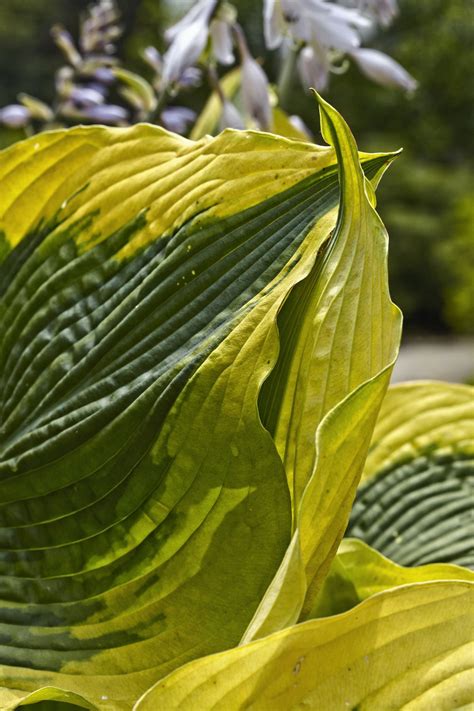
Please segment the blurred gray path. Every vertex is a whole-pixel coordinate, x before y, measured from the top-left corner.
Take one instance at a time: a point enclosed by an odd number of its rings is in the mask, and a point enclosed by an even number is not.
[[[402,341],[401,351],[392,376],[392,382],[399,382],[408,380],[429,379],[442,380],[461,383],[474,380],[474,338],[443,338],[427,337],[414,340]]]

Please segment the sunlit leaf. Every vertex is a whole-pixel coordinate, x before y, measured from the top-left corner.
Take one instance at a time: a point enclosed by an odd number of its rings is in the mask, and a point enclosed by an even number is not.
[[[376,595],[342,615],[304,622],[247,645],[192,662],[173,673],[150,690],[135,707],[135,711],[215,709],[231,711],[247,708],[263,711],[267,709],[293,709],[382,711],[430,711],[434,709],[458,709],[471,703],[474,691],[474,677],[471,670],[474,587],[472,583],[451,581],[406,585]]]
[[[281,340],[279,359],[275,368],[264,384],[260,398],[262,418],[274,438],[284,464],[292,497],[293,523],[293,540],[278,572],[243,638],[245,642],[294,623],[310,609],[344,532],[378,412],[387,387],[398,346],[400,331],[399,313],[390,300],[386,272],[387,236],[382,224],[373,207],[373,189],[361,170],[354,140],[342,118],[327,104],[320,100],[325,139],[335,145],[339,162],[341,189],[341,206],[337,225],[320,263],[316,263],[309,277],[297,285],[286,301],[278,317]]]
[[[347,538],[343,540],[333,561],[315,605],[307,617],[319,617],[337,614],[347,610],[371,596],[394,587],[419,582],[446,580],[462,580],[474,582],[474,572],[460,566],[447,564],[433,564],[416,567],[403,567],[386,558],[381,554],[360,540]]]

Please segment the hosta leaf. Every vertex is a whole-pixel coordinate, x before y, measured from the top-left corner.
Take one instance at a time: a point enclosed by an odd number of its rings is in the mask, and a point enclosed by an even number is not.
[[[269,709],[309,709],[335,711],[355,710],[364,711],[423,711],[457,709],[471,703],[474,690],[472,670],[473,583],[452,581],[406,585],[375,595],[348,612],[337,616],[304,622],[247,645],[192,662],[171,674],[148,692],[137,705],[135,711],[212,709],[230,711],[246,708],[265,711]]]
[[[347,535],[360,538],[398,563],[411,566],[439,562],[474,566],[474,387],[437,382],[415,382],[395,386],[390,389],[384,402],[374,434],[372,445],[348,529]]]
[[[326,274],[327,246],[334,250],[352,234],[335,227],[340,202],[335,150],[250,132],[225,132],[215,139],[191,142],[150,125],[128,129],[82,128],[43,134],[7,150],[0,156],[1,232],[1,334],[0,567],[1,697],[48,687],[69,690],[102,709],[126,709],[154,681],[191,658],[231,646],[239,640],[286,552],[291,536],[291,502],[284,467],[273,440],[261,421],[257,396],[278,355],[277,313],[298,281]],[[387,156],[363,156],[364,170],[375,181],[387,162]],[[385,295],[384,246],[370,266]],[[373,403],[366,406],[367,436],[385,385],[376,382]],[[377,326],[379,338],[392,343],[392,320]],[[331,488],[332,506],[340,506],[339,493]]]
[[[412,583],[441,580],[462,580],[474,582],[474,572],[460,566],[447,564],[431,564],[414,568],[403,567],[386,558],[381,554],[360,540],[347,538],[342,541],[316,602],[308,617],[319,617],[337,614],[353,607],[370,596],[391,588]]]
[[[355,142],[346,124],[330,106],[320,100],[324,137],[335,146],[339,160],[341,188],[341,207],[337,225],[322,262],[316,263],[310,275],[296,286],[286,301],[278,317],[281,339],[281,347],[277,365],[264,384],[260,398],[262,419],[274,437],[285,467],[293,502],[294,533],[291,547],[243,639],[247,641],[293,623],[310,608],[344,531],[367,452],[376,417],[388,384],[400,337],[400,316],[389,298],[386,269],[387,237],[382,224],[373,207],[373,191],[360,168]]]

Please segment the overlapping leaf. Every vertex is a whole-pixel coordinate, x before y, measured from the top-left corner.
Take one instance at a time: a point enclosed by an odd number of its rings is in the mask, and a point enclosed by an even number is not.
[[[356,255],[367,250],[366,269],[350,286],[351,299],[362,280],[374,285],[373,365],[350,375],[352,360],[345,367],[347,381],[327,399],[325,412],[355,390],[345,416],[334,415],[320,439],[330,461],[346,443],[331,436],[350,422],[351,406],[361,413],[350,436],[368,439],[386,380],[369,380],[367,398],[358,386],[389,365],[396,339],[396,322],[386,293],[385,242],[379,222],[359,225],[359,240],[343,220],[337,223],[339,192],[335,151],[262,134],[227,132],[215,139],[191,142],[152,126],[127,129],[81,128],[40,135],[3,152],[0,163],[1,215],[1,364],[0,565],[2,701],[6,707],[42,687],[59,687],[102,709],[126,709],[152,683],[187,660],[237,643],[289,547],[291,533],[291,499],[282,459],[260,417],[258,395],[278,356],[277,314],[297,283],[306,283],[310,294],[334,277],[333,255],[349,252],[332,294],[337,303]],[[327,470],[328,501],[323,510],[320,540],[329,526],[333,548],[345,523],[357,471],[342,492]],[[353,144],[345,160],[343,200],[359,205],[363,180]],[[387,156],[363,156],[364,170],[375,182],[387,163]],[[302,299],[296,322],[308,325],[322,302]],[[337,118],[332,139],[337,147],[348,138],[347,127]],[[271,414],[262,393],[260,411]],[[334,352],[340,360],[349,353],[340,347]],[[329,328],[345,329],[335,319]]]
[[[316,602],[308,617],[323,617],[346,611],[371,596],[398,586],[429,581],[449,580],[474,582],[474,572],[460,566],[447,564],[433,564],[416,567],[403,567],[386,558],[368,545],[357,539],[345,538],[342,542],[332,564]]]
[[[474,567],[474,387],[437,382],[417,382],[398,385],[390,389],[384,402],[374,434],[373,441],[347,534],[362,539],[390,558],[404,565],[420,565],[428,563],[454,563]]]
[[[247,645],[192,662],[170,675],[147,693],[136,706],[135,711],[215,709],[221,711],[237,711],[242,708],[264,711],[268,709],[309,709],[333,711],[355,710],[368,711],[420,711],[468,708],[474,692],[474,680],[471,669],[474,585],[467,582],[429,582],[399,587],[375,595],[353,609],[341,615],[304,622]]]

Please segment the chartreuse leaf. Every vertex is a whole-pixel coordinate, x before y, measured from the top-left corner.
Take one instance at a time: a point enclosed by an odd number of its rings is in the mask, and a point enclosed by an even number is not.
[[[287,551],[292,533],[291,497],[281,457],[261,419],[258,400],[261,385],[276,364],[279,344],[276,316],[297,283],[333,274],[331,256],[358,239],[337,221],[339,192],[335,150],[257,133],[227,131],[215,139],[192,142],[148,125],[128,129],[84,128],[42,134],[6,150],[0,157],[2,260],[0,276],[0,601],[0,701],[3,706],[45,687],[77,694],[98,709],[128,709],[149,685],[186,661],[237,644]],[[395,319],[386,301],[385,248],[381,233],[363,279],[382,285],[373,298],[390,312],[374,326],[375,339],[391,344]],[[328,474],[322,533],[330,527],[334,547],[347,518],[335,511],[348,508],[357,473],[352,473],[347,486]],[[366,387],[375,394],[359,403],[364,414],[352,428],[367,437],[385,382],[375,377]],[[364,156],[364,171],[375,181],[387,162],[386,155]],[[347,379],[351,388],[389,364],[374,354],[374,368]],[[296,323],[311,323],[302,312],[325,304],[311,298],[301,301]],[[370,226],[363,247],[372,255]],[[328,408],[349,391],[341,387]],[[335,288],[342,289],[348,278],[340,277]],[[360,279],[348,287],[352,299]],[[351,197],[345,176],[344,201]],[[285,341],[285,358],[292,358]]]
[[[35,711],[73,711],[79,708],[84,708],[94,711],[97,707],[87,702],[84,698],[79,695],[52,687],[46,687],[37,691],[33,692],[25,697],[25,692],[12,692],[7,690],[3,691],[4,695],[4,699],[2,707],[2,711],[11,711],[9,709],[22,708],[26,707]]]
[[[281,344],[278,363],[264,384],[260,397],[262,419],[274,438],[285,468],[292,497],[293,539],[281,566],[243,638],[245,642],[296,622],[302,610],[304,614],[310,609],[344,532],[378,412],[388,384],[400,337],[400,314],[389,298],[386,267],[387,235],[372,205],[373,190],[361,169],[354,139],[341,117],[327,104],[320,100],[324,137],[335,146],[339,161],[341,198],[338,221],[321,261],[316,262],[309,276],[297,284],[286,301],[278,316]]]
[[[415,382],[394,386],[389,390],[378,420],[363,477],[356,499],[347,534],[361,539],[401,565],[415,566],[430,563],[452,563],[474,567],[474,387],[437,382]]]
[[[416,567],[403,567],[386,558],[380,553],[358,539],[347,538],[342,541],[315,604],[307,617],[319,617],[337,614],[353,607],[370,596],[391,588],[412,583],[441,580],[462,580],[474,582],[474,572],[460,566],[447,564],[433,564]]]
[[[304,622],[247,645],[191,662],[156,684],[136,705],[135,711],[215,709],[221,711],[284,709],[309,709],[333,711],[355,710],[364,711],[425,711],[458,709],[471,703],[474,690],[474,678],[471,671],[474,592],[472,583],[457,581],[438,581],[401,586],[375,595],[348,612],[337,616]]]

